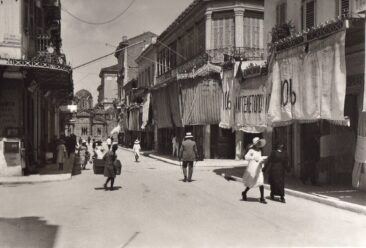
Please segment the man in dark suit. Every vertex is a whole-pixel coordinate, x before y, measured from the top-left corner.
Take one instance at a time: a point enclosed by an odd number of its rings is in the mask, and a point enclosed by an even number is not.
[[[187,132],[183,142],[180,148],[179,157],[179,161],[183,160],[183,166],[182,164],[184,177],[183,181],[186,182],[186,181],[191,182],[193,171],[193,164],[195,160],[196,162],[198,152],[197,149],[196,143],[197,142],[193,141],[193,137],[191,133]],[[187,166],[188,168],[188,178],[187,175]]]

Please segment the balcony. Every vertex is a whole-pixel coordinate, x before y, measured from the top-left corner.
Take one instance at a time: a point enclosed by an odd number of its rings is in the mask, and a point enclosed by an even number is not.
[[[205,52],[208,54],[209,60],[212,63],[217,64],[225,62],[228,58],[232,58],[246,60],[263,60],[264,58],[264,54],[265,50],[264,48],[242,47],[228,47],[224,48],[220,48],[208,50]]]

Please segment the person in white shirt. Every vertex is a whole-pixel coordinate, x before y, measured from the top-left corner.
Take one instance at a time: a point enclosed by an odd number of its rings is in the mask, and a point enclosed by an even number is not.
[[[172,141],[172,155],[173,157],[178,156],[178,151],[179,153],[178,146],[177,137],[175,136],[173,136]]]
[[[137,138],[134,143],[133,150],[135,158],[135,160],[137,163],[140,156],[140,153],[141,149],[140,142]]]
[[[109,151],[112,145],[112,140],[110,136],[109,136],[106,141],[108,148]]]

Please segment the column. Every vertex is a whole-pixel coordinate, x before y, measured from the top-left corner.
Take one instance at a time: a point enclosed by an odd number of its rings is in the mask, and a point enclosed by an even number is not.
[[[206,34],[205,37],[205,41],[206,45],[205,46],[206,50],[208,50],[212,49],[212,43],[211,45],[212,37],[212,11],[206,11],[205,15],[206,17],[206,26],[205,30]]]
[[[206,159],[210,159],[211,151],[211,127],[210,125],[206,125],[202,128],[204,128],[204,139],[203,143],[204,157]]]
[[[244,155],[244,143],[243,145],[244,139],[244,132],[240,131],[236,131],[235,134],[235,160],[239,160],[243,159]]]
[[[158,138],[158,128],[156,124],[154,127],[154,148],[155,152],[158,152],[159,143]]]
[[[296,177],[300,177],[301,164],[301,134],[301,125],[297,122],[296,121],[293,125],[293,145],[294,143],[293,152],[293,161],[289,161],[294,164],[294,172]]]
[[[235,17],[235,46],[238,47],[244,47],[244,13],[245,9],[243,8],[236,8],[234,9]]]

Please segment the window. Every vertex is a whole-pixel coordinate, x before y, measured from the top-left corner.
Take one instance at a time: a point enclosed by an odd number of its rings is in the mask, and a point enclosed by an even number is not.
[[[349,0],[335,0],[335,15],[336,17],[349,13],[350,9],[350,4]]]
[[[315,13],[316,15],[315,10],[316,4],[315,0],[302,0],[301,13],[302,20],[301,25],[302,23],[302,29],[308,29],[314,27],[316,22]]]
[[[81,130],[81,135],[88,135],[88,128],[86,127],[82,127]]]
[[[212,35],[213,43],[212,41],[213,47],[214,49],[221,48],[235,47],[235,29],[234,16],[233,12],[219,12],[213,14],[212,23],[212,29],[213,31]]]
[[[244,15],[244,47],[255,48],[263,48],[264,44],[263,38],[264,26],[264,18],[263,13],[256,12],[246,11]]]
[[[100,136],[102,135],[101,128],[97,128],[97,135]]]
[[[277,25],[281,25],[286,23],[287,16],[286,12],[287,8],[287,3],[285,2],[283,3],[281,3],[276,6],[276,23]]]

